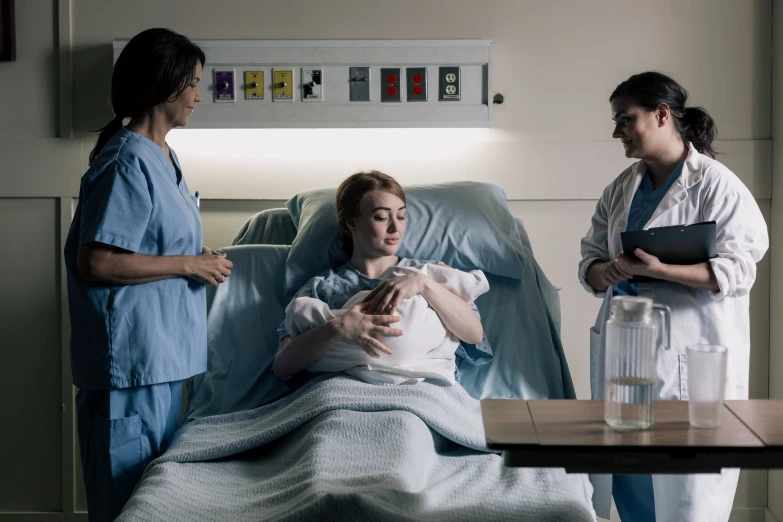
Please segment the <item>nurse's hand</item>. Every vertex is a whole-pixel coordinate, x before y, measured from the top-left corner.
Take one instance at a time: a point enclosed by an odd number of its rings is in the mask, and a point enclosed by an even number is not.
[[[652,277],[657,277],[662,271],[663,263],[655,256],[637,248],[633,254],[639,259],[635,259],[623,253],[618,256],[616,262],[622,270],[632,275]]]
[[[227,259],[225,253],[202,253],[201,255],[188,257],[186,272],[188,276],[201,282],[209,284],[216,287],[231,275],[231,270],[233,263]]]
[[[202,254],[222,255],[224,255],[217,251],[205,246],[202,246]]]
[[[339,318],[334,319],[340,340],[346,343],[359,345],[371,358],[379,358],[378,351],[391,355],[393,351],[375,338],[376,335],[395,336],[403,336],[403,330],[389,327],[388,324],[398,322],[400,317],[389,315],[367,315],[361,312],[361,305],[355,305]]]
[[[604,263],[600,270],[600,274],[601,282],[607,287],[616,285],[621,282],[631,278],[633,275],[622,267],[619,262],[620,256],[618,258],[610,262]]]

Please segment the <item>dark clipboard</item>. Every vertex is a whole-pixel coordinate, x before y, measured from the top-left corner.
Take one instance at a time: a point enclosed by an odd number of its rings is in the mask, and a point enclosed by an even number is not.
[[[621,232],[621,241],[624,253],[635,258],[634,252],[637,247],[657,257],[660,261],[667,264],[684,265],[698,264],[717,257],[716,250],[716,225],[714,221],[683,225],[653,228],[645,230],[625,232]],[[631,282],[655,281],[652,277],[634,276]]]

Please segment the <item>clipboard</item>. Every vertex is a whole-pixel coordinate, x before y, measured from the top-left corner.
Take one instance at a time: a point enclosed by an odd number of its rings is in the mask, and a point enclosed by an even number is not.
[[[662,262],[667,264],[686,265],[702,263],[717,257],[716,250],[716,222],[711,221],[687,225],[681,225],[655,228],[621,233],[621,241],[624,253],[635,258],[634,252],[637,247],[657,257]],[[631,282],[653,281],[656,279],[648,277],[634,276]]]

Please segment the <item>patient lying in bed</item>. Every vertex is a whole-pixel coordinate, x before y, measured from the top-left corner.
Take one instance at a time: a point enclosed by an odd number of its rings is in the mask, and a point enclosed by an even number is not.
[[[379,340],[392,350],[392,354],[379,353],[379,359],[373,359],[359,346],[338,342],[323,356],[306,368],[310,372],[344,372],[370,383],[388,385],[417,383],[426,378],[450,385],[455,383],[455,354],[460,341],[446,329],[439,317],[422,296],[415,296],[404,301],[398,306],[396,314],[401,320],[393,325],[404,332],[401,337],[378,336]],[[414,273],[424,273],[469,303],[490,289],[483,271],[477,270],[468,273],[442,265],[429,263],[415,266],[395,266],[388,268],[381,278],[386,279]],[[296,297],[286,309],[285,328],[291,335],[298,335],[342,315],[351,307],[360,303],[371,292],[367,290],[356,293],[339,309],[332,309],[322,300],[310,297]]]

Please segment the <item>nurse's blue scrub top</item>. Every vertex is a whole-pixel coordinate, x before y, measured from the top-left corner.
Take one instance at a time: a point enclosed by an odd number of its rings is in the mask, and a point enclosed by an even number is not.
[[[669,175],[662,186],[654,190],[648,169],[645,173],[641,183],[634,196],[629,210],[626,231],[634,231],[643,230],[645,225],[649,222],[657,208],[666,194],[681,174],[684,162],[680,162]],[[613,296],[638,296],[638,285],[625,280],[616,285],[613,290]]]
[[[202,228],[195,199],[189,192],[174,151],[169,159],[158,144],[123,127],[108,142],[81,181],[79,201],[65,246],[65,256],[71,325],[71,362],[74,385],[82,389],[107,389],[132,387],[180,380],[206,371],[207,361],[205,284],[183,276],[138,285],[119,285],[87,283],[77,273],[77,255],[79,246],[91,242],[100,242],[133,252],[152,256],[199,255],[202,249]]]

